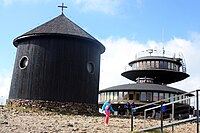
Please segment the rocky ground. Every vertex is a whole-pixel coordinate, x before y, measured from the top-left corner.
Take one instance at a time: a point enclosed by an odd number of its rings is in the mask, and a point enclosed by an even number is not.
[[[72,132],[82,133],[130,133],[131,126],[131,122],[129,118],[122,118],[111,116],[109,123],[109,126],[105,126],[104,123],[105,116],[96,116],[74,115],[63,115],[61,114],[44,111],[35,111],[22,109],[18,108],[19,109],[14,109],[2,107],[0,107],[0,133],[74,133]],[[175,133],[192,133],[196,132],[196,124],[194,123],[189,123],[187,124],[182,125],[178,126],[175,126]],[[143,120],[139,119],[135,119],[134,122],[134,130],[138,130],[142,128],[143,126]],[[149,122],[148,120],[147,125],[155,125],[160,124],[160,122],[155,120],[153,121]],[[165,132],[171,132],[171,128],[167,129],[165,129]]]

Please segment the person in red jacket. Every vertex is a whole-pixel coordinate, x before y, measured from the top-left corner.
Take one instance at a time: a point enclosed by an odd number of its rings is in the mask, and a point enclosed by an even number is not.
[[[111,104],[111,99],[110,99],[104,103],[102,107],[102,111],[105,111],[106,118],[105,119],[105,126],[107,126],[109,121],[110,114],[111,110],[113,113],[114,111]]]

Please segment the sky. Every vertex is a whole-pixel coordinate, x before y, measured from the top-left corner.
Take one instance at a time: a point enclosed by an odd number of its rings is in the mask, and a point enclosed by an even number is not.
[[[135,54],[141,51],[149,49],[161,49],[163,48],[171,53],[182,53],[186,62],[187,72],[191,77],[177,83],[170,84],[169,86],[188,91],[199,89],[200,87],[199,80],[200,82],[200,52],[200,0],[189,0],[185,1],[181,0],[41,0],[0,0],[0,104],[5,103],[5,101],[8,97],[10,87],[16,52],[16,48],[13,44],[13,40],[17,37],[30,30],[60,15],[61,13],[61,9],[57,7],[63,3],[68,7],[64,12],[65,16],[81,27],[98,40],[105,46],[106,50],[101,56],[100,81],[99,86],[100,90],[109,87],[129,83],[133,83],[133,81],[127,79],[120,74],[127,68],[129,62],[133,61],[135,58]]]

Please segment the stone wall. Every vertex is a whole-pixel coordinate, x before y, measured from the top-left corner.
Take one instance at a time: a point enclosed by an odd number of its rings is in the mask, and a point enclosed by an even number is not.
[[[98,105],[82,103],[77,103],[67,102],[65,103],[52,101],[34,100],[15,99],[8,99],[6,103],[6,106],[15,107],[23,107],[25,109],[37,110],[42,111],[46,111],[55,112],[63,114],[67,114],[82,115],[98,115]]]

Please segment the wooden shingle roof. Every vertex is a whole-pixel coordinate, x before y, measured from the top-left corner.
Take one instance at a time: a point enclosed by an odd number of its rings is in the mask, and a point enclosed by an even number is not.
[[[164,85],[154,84],[144,83],[140,83],[142,84],[125,84],[111,87],[98,91],[101,92],[117,91],[143,91],[158,92],[165,92],[172,93],[181,94],[186,93],[186,92],[179,89],[178,89]]]
[[[78,38],[81,38],[93,41],[98,44],[99,44],[102,50],[102,54],[105,50],[105,47],[98,41],[88,33],[80,27],[70,20],[63,14],[61,14],[55,18],[37,27],[14,39],[14,45],[17,46],[17,41],[21,39],[34,36],[51,35],[65,35]]]

